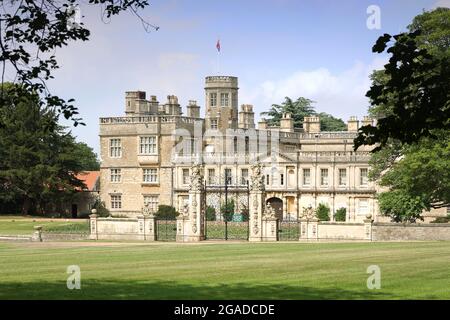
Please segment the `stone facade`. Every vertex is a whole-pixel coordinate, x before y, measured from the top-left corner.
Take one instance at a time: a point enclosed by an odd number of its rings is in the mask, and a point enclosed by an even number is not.
[[[306,117],[303,129],[294,128],[291,114],[284,114],[279,127],[270,127],[263,118],[255,129],[253,107],[245,103],[238,113],[238,81],[237,77],[211,76],[205,79],[205,117],[201,118],[198,103],[191,100],[186,108],[188,116],[183,116],[176,96],[168,96],[166,103],[160,104],[154,95],[147,101],[145,91],[127,92],[125,100],[125,116],[100,118],[101,186],[100,196],[113,216],[135,217],[141,214],[145,203],[155,211],[159,203],[174,206],[181,212],[195,198],[189,188],[194,163],[201,164],[203,178],[209,191],[205,204],[217,208],[224,202],[220,191],[225,183],[229,186],[229,198],[235,200],[236,212],[244,211],[249,204],[245,204],[247,188],[252,163],[261,162],[264,187],[264,202],[270,204],[278,219],[297,220],[305,207],[316,208],[321,202],[330,206],[332,222],[336,210],[342,207],[347,209],[346,222],[362,224],[369,213],[377,223],[389,220],[380,216],[375,196],[377,188],[367,177],[370,148],[365,147],[353,152],[353,141],[360,122],[353,116],[348,123],[348,131],[336,132],[321,132],[319,117]],[[362,122],[367,123],[373,121],[365,116]]]

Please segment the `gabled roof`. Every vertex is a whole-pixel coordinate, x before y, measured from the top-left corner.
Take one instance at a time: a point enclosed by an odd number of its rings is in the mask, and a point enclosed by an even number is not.
[[[95,191],[97,182],[100,176],[100,171],[86,171],[80,173],[76,175],[76,178],[82,181],[83,181],[87,188],[84,190],[91,191]]]

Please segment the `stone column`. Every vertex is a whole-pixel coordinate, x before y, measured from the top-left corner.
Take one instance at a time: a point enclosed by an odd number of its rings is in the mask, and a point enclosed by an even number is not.
[[[189,206],[183,214],[184,218],[177,219],[177,240],[185,242],[193,242],[205,240],[204,229],[204,207],[203,172],[202,166],[198,164],[194,164],[191,168],[191,180],[189,194]],[[179,228],[179,224],[183,225]]]
[[[261,164],[257,163],[251,166],[250,188],[249,219],[249,241],[255,242],[262,241],[263,237],[262,232],[262,220],[264,209],[265,196],[265,192]]]
[[[141,215],[137,217],[138,221],[138,237],[142,240],[155,241],[156,239],[156,224],[155,217],[153,213],[148,204],[142,208],[142,215]]]
[[[145,236],[145,240],[150,241],[155,241],[156,239],[156,223],[155,216],[152,214],[148,216],[145,216],[144,222]]]
[[[177,218],[177,230],[176,241],[179,242],[183,242],[187,241],[185,235],[185,226],[187,226],[187,224],[188,216],[180,215]]]
[[[145,216],[143,215],[139,215],[137,216],[138,230],[138,240],[145,240]]]
[[[35,226],[34,229],[35,230],[32,236],[32,241],[41,242],[42,242],[42,226]]]
[[[189,193],[189,200],[190,206],[189,217],[190,227],[187,231],[188,237],[188,241],[200,241],[205,239],[204,233],[204,229],[202,215],[204,214],[203,209],[203,204],[202,191],[195,191],[191,190]]]
[[[276,217],[275,211],[268,203],[265,207],[265,209],[262,220],[262,241],[277,241],[278,239],[278,220]]]
[[[365,240],[373,241],[372,240],[372,230],[373,222],[372,215],[368,214],[366,217],[366,219],[364,221],[364,226]]]
[[[88,237],[92,240],[98,240],[97,215],[94,213],[89,216],[90,218],[90,237]]]
[[[278,219],[270,217],[266,217],[262,219],[262,228],[263,234],[262,241],[277,241],[278,239]]]
[[[300,233],[299,240],[307,240],[308,238],[308,220],[306,219],[300,219]]]
[[[318,235],[319,221],[317,218],[313,218],[308,221],[308,240],[318,240]]]

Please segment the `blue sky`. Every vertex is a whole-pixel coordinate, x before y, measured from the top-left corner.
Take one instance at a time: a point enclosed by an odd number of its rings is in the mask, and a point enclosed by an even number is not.
[[[302,96],[315,100],[317,111],[330,113],[345,120],[351,115],[364,116],[369,105],[364,95],[370,84],[368,76],[373,69],[382,68],[387,56],[372,54],[371,48],[378,36],[384,33],[397,33],[403,31],[415,15],[438,6],[450,6],[450,0],[399,0],[383,1],[345,0],[339,1],[307,0],[152,0],[150,6],[141,13],[143,17],[160,28],[158,32],[146,33],[137,18],[127,13],[106,23],[101,21],[99,9],[82,5],[83,22],[91,31],[91,41],[73,44],[56,52],[61,66],[50,86],[52,92],[67,98],[73,97],[87,126],[72,129],[80,141],[85,141],[98,152],[99,148],[98,129],[98,117],[124,115],[124,92],[137,89],[146,91],[148,95],[157,95],[160,102],[165,102],[168,94],[176,94],[183,108],[192,98],[204,107],[204,76],[218,74],[216,40],[221,37],[220,74],[238,76],[240,89],[239,104],[252,103],[257,114],[268,109],[272,103],[280,103],[286,95],[295,98]],[[381,30],[369,30],[366,25],[368,5],[378,5],[381,10]]]

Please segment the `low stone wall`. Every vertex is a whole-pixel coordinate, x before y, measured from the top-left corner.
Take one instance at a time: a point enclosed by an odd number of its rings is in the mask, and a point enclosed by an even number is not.
[[[419,224],[421,223],[413,224],[387,223],[375,223],[372,228],[373,230],[373,241],[387,241],[410,240],[426,241],[443,240],[450,240],[450,224]]]
[[[85,233],[51,233],[43,232],[42,231],[41,236],[42,241],[69,241],[84,240],[89,239],[89,234]]]
[[[155,241],[155,221],[153,217],[139,216],[136,218],[99,218],[95,215],[91,215],[90,226],[90,239],[97,240],[140,240]]]
[[[1,235],[0,237],[0,241],[32,241],[32,236],[24,235]]]
[[[371,240],[366,237],[364,223],[351,223],[325,222],[321,222],[318,226],[318,239],[333,239],[340,240],[338,239],[347,240]]]

